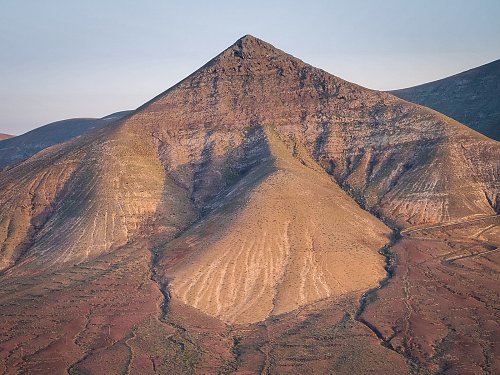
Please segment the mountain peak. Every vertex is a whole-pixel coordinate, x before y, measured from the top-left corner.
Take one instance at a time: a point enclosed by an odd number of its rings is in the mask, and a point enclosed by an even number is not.
[[[238,41],[260,41],[260,39],[255,37],[254,36],[250,34],[247,34],[238,39]]]
[[[495,315],[497,268],[493,253],[500,244],[498,232],[500,205],[500,145],[436,112],[345,81],[308,64],[248,34],[173,87],[123,119],[58,146],[51,147],[0,172],[0,314],[3,318],[0,369],[14,373],[102,373],[113,358],[110,372],[207,373],[226,372],[253,373],[260,367],[270,373],[407,373],[407,359],[427,374],[443,368],[491,369],[495,374],[493,341],[500,331],[483,320]],[[474,356],[463,356],[463,342],[473,348],[493,348],[489,351],[474,350]],[[368,210],[397,228],[394,232]]]
[[[221,77],[213,70],[216,65],[226,71],[227,75],[241,75],[243,71],[255,71],[262,68],[257,65],[265,65],[271,60],[292,59],[299,62],[300,60],[275,47],[269,43],[264,41],[249,34],[246,34],[237,40],[231,45],[187,77],[141,106],[137,108],[137,111],[141,111],[164,98],[174,90],[178,88],[182,85],[192,81],[196,76],[198,80],[203,74],[208,73],[216,76],[218,81]],[[213,75],[209,80],[215,79]],[[263,60],[268,60],[264,64]]]
[[[240,38],[231,46],[227,49],[233,51],[233,56],[241,58],[250,58],[255,57],[263,52],[266,53],[280,51],[280,50],[268,43],[264,41],[249,34],[247,34]]]

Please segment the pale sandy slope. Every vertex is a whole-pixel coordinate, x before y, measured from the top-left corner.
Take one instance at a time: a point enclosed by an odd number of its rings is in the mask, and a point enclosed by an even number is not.
[[[265,131],[273,160],[260,166],[262,177],[257,171],[248,176],[227,195],[221,209],[164,249],[158,272],[165,272],[171,283],[171,296],[229,323],[244,323],[260,321],[271,315],[283,313],[320,299],[368,289],[376,285],[385,276],[383,257],[376,252],[388,241],[390,231],[385,225],[362,209],[299,149],[294,158],[291,151],[271,129]],[[249,194],[239,193],[252,186]],[[181,261],[171,261],[182,257]]]

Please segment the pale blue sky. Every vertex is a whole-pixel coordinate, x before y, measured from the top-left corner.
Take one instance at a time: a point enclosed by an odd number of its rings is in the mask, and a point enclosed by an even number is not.
[[[254,0],[238,1],[68,0],[0,0],[0,132],[19,134],[49,122],[72,117],[100,117],[116,111],[135,108],[186,76],[245,34],[251,34],[335,75],[370,88],[385,90],[405,87],[441,78],[500,58],[500,0],[423,0],[291,1]]]

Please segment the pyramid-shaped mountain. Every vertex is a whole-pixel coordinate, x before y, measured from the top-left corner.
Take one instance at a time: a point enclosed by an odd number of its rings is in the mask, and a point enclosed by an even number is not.
[[[117,122],[74,140],[47,149],[0,174],[0,262],[4,290],[10,290],[27,278],[45,286],[42,292],[51,296],[43,314],[54,315],[57,292],[72,300],[89,292],[81,283],[83,279],[104,297],[115,289],[128,295],[127,312],[141,305],[144,310],[132,313],[112,342],[127,341],[130,327],[156,311],[162,301],[162,319],[167,319],[171,310],[208,320],[211,325],[258,324],[274,316],[289,314],[322,301],[349,298],[356,300],[386,277],[385,258],[377,252],[391,241],[391,230],[453,222],[496,215],[499,209],[500,151],[498,144],[438,112],[403,101],[389,94],[360,87],[307,64],[248,34],[188,77]],[[75,314],[74,326],[87,325],[76,337],[60,365],[72,371],[95,365],[93,350],[105,344],[87,330],[96,315],[83,306]],[[61,280],[65,288],[53,288],[53,281],[77,273],[80,284]],[[111,302],[103,316],[126,308],[119,303]],[[2,300],[3,305],[25,293],[17,290]],[[155,283],[160,286],[161,296],[152,292]],[[18,332],[11,337],[22,337],[21,327]]]

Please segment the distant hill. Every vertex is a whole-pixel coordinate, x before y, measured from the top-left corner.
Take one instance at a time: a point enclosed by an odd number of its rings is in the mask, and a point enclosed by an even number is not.
[[[490,63],[440,80],[409,88],[392,91],[391,93],[405,100],[432,108],[450,117],[495,140],[500,140],[500,59]]]
[[[13,136],[8,134],[0,133],[0,141],[3,140],[8,139],[13,137]]]
[[[26,159],[46,148],[66,141],[120,119],[133,111],[122,111],[100,118],[77,118],[64,120],[55,122],[42,126],[17,137],[13,137],[8,135],[0,134],[0,170]]]

